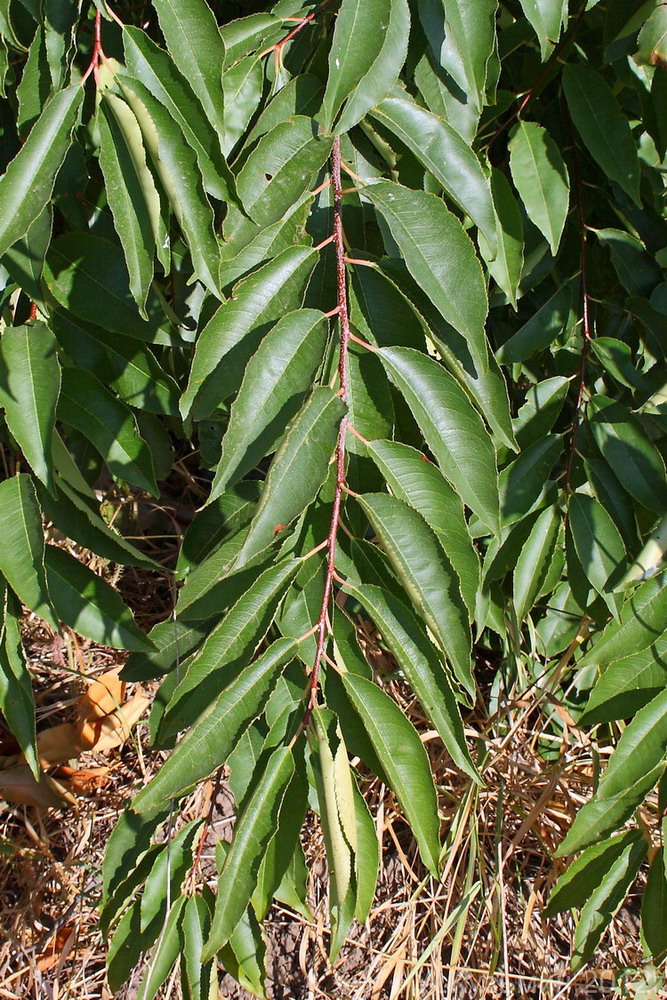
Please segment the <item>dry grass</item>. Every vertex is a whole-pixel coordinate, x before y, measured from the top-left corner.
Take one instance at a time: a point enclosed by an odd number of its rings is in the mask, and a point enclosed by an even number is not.
[[[548,724],[539,687],[524,684],[506,695],[500,711],[493,719],[470,716],[466,721],[475,754],[485,754],[484,787],[476,789],[458,773],[391,663],[366,627],[366,648],[378,674],[417,728],[428,751],[439,788],[445,841],[443,878],[438,883],[426,873],[391,792],[374,778],[362,786],[373,811],[382,852],[381,878],[367,926],[355,926],[334,968],[326,963],[327,905],[323,838],[315,819],[309,820],[302,837],[309,866],[312,921],[276,905],[267,922],[268,991],[272,1000],[430,1000],[522,997],[549,1000],[615,996],[618,970],[640,968],[642,957],[637,926],[642,874],[589,966],[573,979],[568,970],[575,922],[569,914],[546,920],[542,913],[548,893],[564,864],[550,857],[589,791],[593,770],[592,750],[584,735],[568,724],[567,713],[556,705],[560,727]],[[145,723],[138,725],[134,739],[119,749],[83,756],[79,766],[109,765],[108,781],[67,809],[44,812],[5,804],[0,813],[0,834],[12,854],[0,860],[0,998],[25,1000],[105,1000],[110,997],[105,981],[105,945],[96,924],[96,905],[100,891],[100,867],[106,841],[126,798],[155,772],[163,757],[148,750]],[[58,643],[34,621],[26,620],[25,640],[38,697],[38,728],[68,720],[84,684],[81,674],[93,676],[122,661],[123,654],[71,638]],[[127,569],[120,583],[146,628],[165,616],[172,596],[166,578],[151,578]],[[228,837],[233,823],[233,801],[223,782],[218,791],[201,867],[203,877],[210,877],[214,836]],[[188,799],[176,823],[207,813],[214,785],[210,781]],[[219,996],[231,999],[251,996],[224,975]],[[160,994],[164,999],[181,997],[176,973]],[[123,991],[123,1000],[133,1000],[138,978]],[[629,977],[626,996],[636,995]]]

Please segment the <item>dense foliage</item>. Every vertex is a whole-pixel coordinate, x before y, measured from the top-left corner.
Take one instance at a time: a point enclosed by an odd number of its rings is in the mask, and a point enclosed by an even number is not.
[[[129,651],[126,680],[163,679],[149,720],[153,746],[170,752],[156,777],[136,795],[111,837],[104,866],[103,927],[110,933],[109,980],[116,990],[146,950],[153,948],[139,996],[151,1000],[180,956],[185,996],[212,996],[216,960],[261,994],[261,925],[274,897],[307,913],[300,830],[309,809],[320,815],[329,864],[331,956],[336,957],[353,919],[366,919],[379,870],[376,831],[357,782],[370,770],[395,791],[429,873],[438,878],[442,847],[438,797],[424,745],[366,660],[356,624],[370,621],[457,767],[474,783],[484,781],[484,740],[466,741],[461,712],[495,713],[518,678],[541,689],[549,732],[540,750],[557,771],[569,728],[612,754],[559,851],[576,857],[551,896],[551,911],[580,907],[574,967],[587,961],[646,858],[651,861],[641,923],[647,956],[659,963],[667,951],[667,856],[656,838],[667,795],[667,591],[660,568],[666,540],[667,264],[667,5],[648,0],[360,0],[229,4],[190,0],[152,0],[153,4],[7,0],[0,3],[0,350],[5,478],[0,487],[2,602],[0,705],[35,775],[39,774],[32,694],[16,625],[23,604],[57,630],[60,621],[97,641]],[[158,496],[175,448],[196,445],[211,482],[210,496],[184,537],[175,576],[180,585],[174,616],[145,637],[112,587],[43,537],[43,514],[65,535],[120,565],[151,563],[105,522],[94,487],[103,472],[128,488]],[[205,819],[180,826],[174,804],[226,763],[237,808],[233,840],[217,844],[218,896],[191,894]],[[494,675],[475,668],[480,648]]]

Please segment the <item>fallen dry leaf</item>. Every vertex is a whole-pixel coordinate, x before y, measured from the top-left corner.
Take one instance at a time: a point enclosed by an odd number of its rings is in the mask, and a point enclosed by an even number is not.
[[[47,948],[42,955],[38,956],[35,963],[37,968],[40,972],[44,972],[53,967],[58,962],[63,951],[75,929],[74,925],[67,925],[62,927],[58,930]]]
[[[79,726],[79,739],[83,748],[97,751],[108,750],[121,745],[129,738],[132,728],[144,713],[150,703],[150,699],[141,693],[137,693],[117,710],[102,718],[90,719]]]
[[[73,768],[62,766],[56,769],[52,775],[65,787],[72,792],[89,795],[94,793],[109,783],[111,768],[107,766],[91,768]]]
[[[79,756],[82,750],[82,745],[80,737],[73,724],[65,723],[42,731],[37,736],[37,746],[39,759],[42,766],[47,768],[55,764],[61,764]]]
[[[47,774],[42,773],[38,782],[27,764],[20,764],[0,771],[0,797],[17,804],[42,808],[58,808],[68,804],[75,804],[75,798],[67,789]]]
[[[114,712],[123,704],[126,685],[120,679],[118,675],[121,668],[117,667],[96,678],[78,700],[78,718],[84,722],[96,718],[101,718]]]

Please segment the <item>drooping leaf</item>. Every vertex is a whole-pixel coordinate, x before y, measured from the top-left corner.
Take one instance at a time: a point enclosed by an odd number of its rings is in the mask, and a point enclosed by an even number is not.
[[[40,771],[36,741],[35,703],[31,679],[22,646],[18,620],[8,600],[6,586],[3,581],[1,598],[2,602],[3,633],[0,642],[0,709],[11,732],[16,739],[35,778],[39,780]]]
[[[131,109],[120,98],[104,90],[98,120],[100,132],[100,165],[103,172],[109,205],[114,217],[115,226],[122,244],[128,271],[130,290],[142,316],[146,319],[145,306],[153,276],[153,262],[160,223],[160,205],[158,192],[147,164],[140,127]]]
[[[499,168],[493,168],[491,175],[491,188],[496,228],[496,237],[492,244],[488,242],[481,232],[478,240],[480,253],[492,277],[516,310],[517,304],[517,295],[524,262],[524,243],[523,224],[518,204],[505,174]]]
[[[343,0],[337,19],[329,57],[329,74],[323,102],[323,125],[329,133],[336,123],[335,133],[340,134],[348,131],[385,97],[395,83],[406,57],[410,27],[410,14],[407,0]],[[336,115],[344,104],[343,112],[336,122]]]
[[[573,861],[558,879],[550,894],[548,903],[544,912],[548,916],[566,911],[572,908],[582,908],[609,871],[614,862],[629,848],[640,845],[644,838],[639,830],[629,830],[586,848],[577,859]]]
[[[651,953],[654,962],[658,963],[662,961],[667,949],[667,870],[665,864],[665,848],[663,843],[662,849],[657,852],[652,861],[642,901],[641,918],[642,933]]]
[[[571,498],[569,508],[569,524],[577,553],[583,569],[592,586],[603,596],[609,593],[615,582],[620,582],[621,572],[625,562],[625,550],[622,539],[611,518],[602,505],[594,498],[582,493],[575,493]]]
[[[644,650],[614,660],[605,667],[604,672],[594,685],[580,721],[586,725],[628,718],[654,698],[664,688],[667,681],[667,635],[664,634]]]
[[[237,286],[232,297],[220,307],[199,335],[187,388],[181,399],[181,412],[184,418],[206,416],[231,392],[241,384],[241,373],[273,323],[289,310],[300,304],[299,299],[302,287],[315,264],[316,254],[312,247],[296,246],[284,251]]]
[[[664,573],[641,584],[629,597],[621,612],[620,621],[611,621],[600,637],[587,652],[580,662],[580,666],[605,664],[645,649],[658,640],[667,628],[667,590]]]
[[[393,700],[370,680],[348,673],[342,677],[342,682],[355,710],[360,717],[392,787],[407,817],[418,844],[423,862],[435,876],[439,866],[439,826],[436,795],[427,755],[417,733]]]
[[[369,451],[381,470],[394,495],[409,504],[422,515],[439,540],[458,577],[462,595],[472,619],[474,613],[480,578],[479,558],[472,543],[464,516],[462,503],[437,467],[422,454],[406,445],[391,441],[372,441],[369,446]]]
[[[67,153],[83,96],[82,88],[76,84],[54,94],[32,129],[27,139],[0,179],[0,258],[19,239],[23,236],[47,205],[52,193],[57,173]]]
[[[248,534],[235,564],[240,566],[262,550],[312,502],[325,478],[334,450],[340,427],[346,408],[340,397],[327,387],[316,388],[293,421],[272,462],[257,510],[250,525]]]
[[[372,115],[375,119],[395,134],[415,155],[442,185],[446,192],[475,223],[494,253],[496,248],[496,226],[494,208],[489,182],[475,153],[450,124],[409,100],[406,93],[405,97],[388,97],[373,110]]]
[[[471,640],[467,616],[454,570],[444,554],[438,551],[436,539],[421,515],[400,500],[381,494],[365,494],[358,501],[367,515],[396,572],[429,628],[448,657],[457,680],[471,695],[473,690],[470,659],[471,651]]]
[[[139,81],[123,76],[120,81],[123,94],[139,122],[145,144],[188,245],[196,275],[215,297],[222,299],[220,288],[220,249],[214,230],[214,216],[204,190],[195,152],[187,144],[180,129],[166,110]]]
[[[155,481],[151,453],[146,443],[139,433],[135,418],[131,410],[119,400],[111,395],[99,381],[85,371],[66,368],[63,372],[62,388],[58,408],[58,416],[63,422],[72,426],[91,441],[115,476],[131,482],[156,496],[158,491]]]
[[[454,763],[475,781],[480,780],[465,742],[460,714],[448,677],[429,640],[407,606],[390,594],[377,587],[366,585],[354,593],[373,619],[384,641],[398,662],[428,717],[437,730]]]
[[[154,1000],[160,988],[167,978],[180,953],[180,936],[179,932],[185,906],[188,900],[186,896],[179,896],[172,905],[164,924],[157,942],[148,961],[146,972],[137,993],[137,1000]]]
[[[58,617],[50,597],[44,566],[44,544],[41,515],[32,482],[28,474],[18,474],[0,483],[0,530],[4,542],[0,549],[0,571],[23,604],[40,616],[58,632]]]
[[[243,671],[216,697],[194,727],[183,737],[153,779],[133,800],[133,809],[140,813],[151,810],[167,799],[180,797],[224,763],[244,729],[260,714],[282,669],[295,654],[295,643],[287,639],[279,639],[264,653]]]
[[[202,962],[212,959],[228,940],[243,914],[253,892],[255,877],[260,865],[263,853],[274,831],[274,827],[284,793],[293,773],[294,761],[291,749],[287,747],[280,747],[273,752],[236,824],[233,840],[220,873],[215,909],[209,937],[202,952]]]
[[[0,341],[0,402],[4,408],[8,426],[37,477],[52,491],[54,487],[52,447],[57,403],[60,390],[60,367],[57,356],[55,337],[42,322],[22,326],[6,327]]]
[[[404,257],[408,270],[446,320],[466,339],[476,366],[482,373],[488,369],[487,350],[484,328],[488,307],[486,292],[480,264],[471,241],[454,215],[448,211],[442,200],[426,192],[412,190],[388,181],[381,181],[365,188],[364,193],[384,218]]]
[[[433,359],[412,349],[400,348],[383,348],[377,352],[391,378],[405,397],[428,445],[435,457],[442,472],[457,492],[463,502],[473,510],[493,531],[497,531],[499,503],[494,450],[480,418],[464,392],[444,368]]]
[[[662,691],[647,705],[639,711],[625,729],[605,770],[593,798],[580,809],[565,839],[558,849],[558,855],[569,855],[595,842],[621,826],[655,784],[664,769],[664,757],[667,746],[667,691]]]
[[[562,72],[563,86],[570,114],[580,136],[589,153],[598,164],[606,176],[615,181],[636,204],[640,205],[639,188],[639,164],[636,145],[626,116],[622,113],[615,95],[600,73],[590,67],[579,64],[568,63]]]
[[[206,116],[220,136],[224,134],[224,117],[222,87],[222,74],[225,57],[224,44],[214,16],[205,0],[155,0],[154,4],[169,53],[182,74],[188,81],[203,106]]]
[[[99,576],[63,549],[50,545],[45,548],[46,575],[54,607],[59,618],[75,630],[99,643],[121,649],[140,650],[152,649],[152,644],[135,623],[131,613],[115,590]]]
[[[265,634],[292,578],[298,567],[298,560],[287,559],[264,571],[239,599],[216,628],[211,632],[173,691],[161,727],[161,737],[174,735],[193,723],[210,704],[212,698],[223,690],[249,662],[255,649]]]
[[[561,521],[557,507],[548,507],[540,514],[532,528],[516,564],[513,577],[513,592],[515,609],[518,621],[521,622],[532,608],[543,586],[553,559]]]
[[[110,331],[153,343],[159,335],[165,338],[165,333],[159,334],[160,328],[167,329],[163,311],[156,293],[149,293],[146,305],[148,321],[142,319],[130,291],[129,279],[121,247],[99,236],[88,233],[67,233],[54,240],[47,255],[45,271],[45,281],[54,298],[65,308],[79,318]],[[168,331],[166,343],[171,340]]]
[[[549,242],[552,254],[556,255],[567,216],[569,204],[569,183],[568,172],[557,145],[546,130],[536,123],[520,121],[513,129],[510,140],[510,163],[512,178],[524,204],[528,216]]]
[[[563,25],[567,17],[567,0],[520,0],[524,14],[534,30],[539,40],[542,61],[544,62],[553,49],[560,37]]]
[[[123,33],[125,59],[129,74],[144,85],[157,100],[168,110],[170,115],[182,130],[184,138],[195,152],[206,190],[213,196],[221,200],[236,199],[234,177],[221,152],[220,138],[194,94],[188,82],[180,75],[168,54],[154,43],[145,32],[130,26],[125,26]]]
[[[295,416],[321,362],[325,344],[326,326],[321,311],[304,309],[289,314],[277,323],[265,338],[247,366],[242,385],[231,409],[229,425],[223,439],[222,451],[209,498],[209,503],[249,471],[273,448],[286,424]]]

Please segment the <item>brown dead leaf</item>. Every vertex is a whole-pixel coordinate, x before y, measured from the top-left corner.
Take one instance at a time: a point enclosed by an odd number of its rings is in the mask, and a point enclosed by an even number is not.
[[[91,768],[73,768],[62,766],[53,771],[53,776],[68,789],[74,793],[90,795],[106,785],[110,780],[111,768],[106,766]]]
[[[126,684],[119,679],[120,666],[105,673],[92,682],[86,691],[78,700],[78,718],[83,722],[106,716],[116,711],[124,701]]]
[[[144,713],[150,703],[150,699],[141,693],[137,693],[120,708],[102,718],[88,720],[79,726],[79,739],[83,748],[98,751],[107,750],[121,745],[129,738],[132,728]]]
[[[80,737],[75,726],[69,723],[64,723],[42,731],[37,736],[38,756],[43,767],[64,763],[79,756],[82,750],[82,745]]]
[[[0,771],[0,797],[17,804],[45,808],[58,808],[68,803],[73,805],[75,800],[71,793],[47,774],[42,774],[38,782],[27,764],[21,764],[10,768]]]
[[[37,968],[40,972],[44,972],[56,965],[63,951],[75,929],[74,925],[67,925],[60,928],[56,933],[51,942],[41,956],[38,956],[35,963]]]

